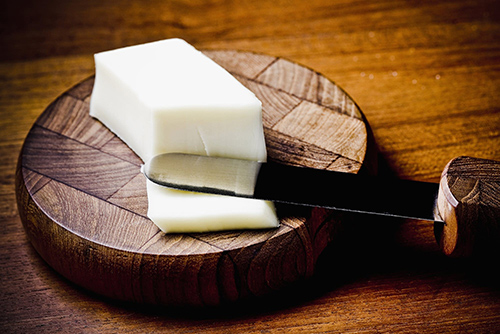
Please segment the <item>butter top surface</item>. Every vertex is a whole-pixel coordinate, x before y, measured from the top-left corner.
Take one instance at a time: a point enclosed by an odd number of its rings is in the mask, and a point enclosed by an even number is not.
[[[186,108],[192,110],[197,107],[205,109],[213,107],[218,110],[229,109],[233,110],[251,108],[262,105],[252,92],[247,89],[227,71],[183,40],[174,38],[150,43],[127,47],[95,54],[96,67],[111,73],[131,89],[144,104],[151,108],[163,110]]]

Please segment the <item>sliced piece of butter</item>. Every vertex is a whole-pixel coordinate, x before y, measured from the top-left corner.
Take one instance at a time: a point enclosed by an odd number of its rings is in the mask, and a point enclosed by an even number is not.
[[[266,161],[266,151],[263,131],[261,103],[254,95],[225,70],[186,42],[178,38],[103,52],[95,55],[96,77],[90,105],[90,115],[97,118],[120,138],[145,161],[158,154],[172,152],[199,154],[262,161]],[[279,223],[273,204],[265,201],[209,195],[204,195],[167,189],[147,181],[148,201],[148,216],[163,232],[199,232],[232,229],[263,228],[277,227]]]
[[[148,216],[164,233],[204,232],[225,230],[270,228],[279,226],[273,202],[243,198],[231,197],[222,197],[217,195],[203,194],[170,189],[147,180],[147,187],[149,203]]]

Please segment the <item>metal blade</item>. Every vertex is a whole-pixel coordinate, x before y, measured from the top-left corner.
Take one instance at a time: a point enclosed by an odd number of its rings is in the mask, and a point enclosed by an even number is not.
[[[147,178],[156,183],[169,187],[184,190],[259,199],[311,206],[318,206],[332,209],[435,221],[442,221],[435,213],[435,203],[439,188],[439,184],[389,178],[384,178],[285,165],[271,162],[265,163],[243,160],[172,153],[155,156],[141,168]]]

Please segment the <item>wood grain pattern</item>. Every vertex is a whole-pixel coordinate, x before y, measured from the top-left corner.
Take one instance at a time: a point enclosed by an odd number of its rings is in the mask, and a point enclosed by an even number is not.
[[[226,49],[250,51],[282,57],[314,69],[344,88],[361,108],[373,131],[382,162],[390,168],[379,171],[403,178],[438,182],[444,167],[452,158],[463,155],[500,160],[500,68],[500,13],[497,0],[445,0],[441,1],[369,0],[284,0],[164,1],[120,2],[107,0],[37,1],[2,1],[0,14],[0,199],[0,330],[4,333],[295,333],[496,333],[500,327],[500,307],[499,278],[494,264],[483,265],[474,261],[451,260],[443,255],[435,240],[432,224],[414,220],[395,221],[370,217],[343,217],[343,236],[335,240],[318,259],[315,273],[305,284],[286,289],[283,293],[217,310],[168,310],[116,302],[81,289],[59,275],[40,258],[27,239],[17,209],[14,184],[16,165],[21,147],[34,122],[55,98],[94,73],[93,53],[173,37],[182,37],[199,49]],[[323,149],[316,147],[307,158],[329,165]],[[101,149],[110,152],[121,147],[112,140]],[[33,175],[31,181],[41,188],[47,180]],[[277,140],[284,142],[289,137],[268,131]],[[335,163],[348,162],[340,158]]]
[[[80,286],[106,296],[123,300],[168,305],[216,305],[269,293],[312,275],[317,258],[327,244],[334,219],[304,210],[304,216],[296,216],[285,206],[277,207],[282,226],[275,230],[165,235],[147,218],[147,197],[144,177],[140,172],[140,161],[130,149],[98,121],[89,116],[89,101],[93,81],[92,77],[65,93],[50,105],[35,123],[28,135],[20,156],[17,180],[19,211],[29,238],[40,255],[57,271]],[[367,130],[360,111],[346,94],[334,84],[316,72],[285,60],[268,56],[234,51],[207,51],[207,55],[213,58],[251,89],[263,103],[264,123],[270,158],[285,163],[320,168],[358,172],[364,163],[367,146]]]
[[[497,161],[467,157],[459,157],[449,162],[442,174],[438,199],[439,213],[446,222],[446,226],[441,226],[436,233],[441,247],[445,254],[455,256],[470,256],[474,255],[483,257],[496,256],[500,253],[500,248],[498,244],[500,237],[500,162]]]

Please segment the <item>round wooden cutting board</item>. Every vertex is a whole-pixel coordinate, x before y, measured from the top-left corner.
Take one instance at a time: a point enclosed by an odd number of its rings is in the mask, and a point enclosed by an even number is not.
[[[94,80],[89,78],[63,94],[44,111],[28,134],[19,158],[16,187],[19,212],[27,234],[34,247],[50,266],[76,284],[103,295],[123,300],[168,305],[216,305],[274,291],[311,275],[317,258],[328,242],[335,224],[335,214],[319,209],[296,210],[286,206],[277,207],[282,226],[278,229],[250,231],[230,231],[217,233],[163,234],[147,216],[147,198],[145,178],[140,172],[141,160],[117,137],[99,122],[89,116],[89,103]],[[357,173],[368,163],[368,126],[358,107],[344,91],[320,74],[284,59],[251,53],[232,51],[204,51],[208,56],[225,68],[254,93],[263,102],[263,119],[269,159],[290,164]]]

